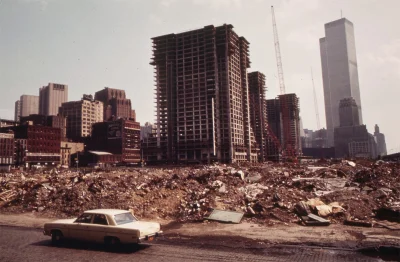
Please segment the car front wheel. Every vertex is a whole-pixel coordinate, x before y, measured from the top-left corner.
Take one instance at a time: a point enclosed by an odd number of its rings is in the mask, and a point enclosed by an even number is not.
[[[58,245],[62,242],[63,236],[61,232],[57,230],[53,230],[51,234],[52,238],[52,244],[54,245]]]

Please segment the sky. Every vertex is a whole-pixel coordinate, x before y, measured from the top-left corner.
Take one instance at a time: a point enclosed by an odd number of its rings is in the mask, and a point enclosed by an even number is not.
[[[312,68],[316,91],[321,128],[326,126],[325,118],[319,40],[324,34],[324,24],[344,17],[352,21],[354,25],[362,106],[364,123],[369,131],[373,133],[374,125],[378,124],[385,135],[389,153],[400,151],[400,122],[399,118],[400,78],[400,0],[394,0],[145,0],[0,0],[0,118],[14,119],[14,103],[23,94],[38,95],[39,88],[51,82],[69,85],[69,101],[80,100],[83,94],[92,94],[106,87],[124,89],[131,100],[139,122],[155,122],[154,71],[150,64],[152,53],[151,37],[187,31],[210,25],[232,24],[236,33],[250,41],[251,71],[261,71],[266,75],[267,83],[266,98],[275,98],[279,93],[272,24],[271,5],[274,6],[278,29],[286,89],[286,93],[296,93],[300,98],[300,112],[304,128],[317,130],[317,120],[314,102],[311,72]]]

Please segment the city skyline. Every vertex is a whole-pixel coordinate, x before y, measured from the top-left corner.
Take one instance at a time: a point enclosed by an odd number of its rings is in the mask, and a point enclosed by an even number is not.
[[[250,43],[250,55],[253,62],[249,72],[258,70],[266,75],[267,89],[266,98],[270,99],[279,94],[272,32],[270,5],[275,6],[280,37],[283,63],[288,93],[297,93],[301,100],[301,114],[305,128],[317,129],[313,103],[311,77],[308,68],[313,67],[316,85],[320,115],[324,116],[322,80],[318,40],[323,34],[324,24],[340,18],[340,8],[344,16],[354,23],[364,124],[371,133],[377,123],[387,138],[388,150],[400,146],[400,138],[395,134],[399,124],[384,115],[391,111],[396,111],[395,99],[399,94],[398,86],[400,63],[398,56],[400,49],[400,40],[389,28],[399,20],[394,11],[397,1],[387,1],[392,7],[384,6],[377,1],[367,1],[361,11],[357,8],[361,1],[349,3],[342,1],[328,2],[314,1],[228,1],[198,1],[166,0],[140,5],[132,1],[72,1],[67,3],[56,0],[41,1],[29,0],[6,1],[0,3],[0,55],[3,59],[0,68],[0,88],[9,90],[8,95],[1,98],[0,118],[13,119],[14,103],[23,93],[36,94],[43,83],[54,82],[69,85],[69,101],[79,100],[83,93],[92,93],[106,86],[125,90],[137,114],[137,120],[141,122],[154,122],[152,68],[149,64],[151,55],[150,38],[172,32],[181,32],[211,24],[220,25],[230,22]],[[367,31],[372,26],[380,28],[373,38]],[[72,11],[69,17],[61,18],[60,13]],[[111,18],[101,22],[106,13]],[[374,15],[380,19],[371,19],[371,9]],[[73,10],[79,2],[80,10]],[[177,19],[173,14],[182,14]],[[255,15],[262,11],[263,16]],[[320,123],[325,122],[323,116]]]

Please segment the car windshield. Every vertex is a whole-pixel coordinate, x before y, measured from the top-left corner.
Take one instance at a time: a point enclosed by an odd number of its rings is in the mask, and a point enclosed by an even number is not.
[[[119,225],[134,222],[138,220],[130,213],[128,212],[126,213],[125,213],[114,215],[114,219],[117,225]]]

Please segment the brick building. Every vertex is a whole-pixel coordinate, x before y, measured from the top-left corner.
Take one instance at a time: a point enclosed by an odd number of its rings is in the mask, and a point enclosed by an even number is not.
[[[103,121],[103,104],[101,101],[93,100],[93,97],[90,95],[84,95],[80,101],[72,101],[64,103],[62,105],[59,109],[59,114],[67,119],[66,122],[66,135],[68,139],[75,141],[81,141],[82,138],[90,136],[92,127],[92,124]]]
[[[18,164],[39,165],[37,164],[52,166],[60,164],[60,151],[61,133],[59,128],[55,128],[43,126],[25,125],[20,126],[8,127],[0,128],[0,132],[14,132],[14,137],[17,142],[16,155],[22,161]]]
[[[104,106],[103,111],[104,109],[104,116],[103,114],[104,121],[107,121],[119,119],[119,118],[136,120],[136,114],[131,105],[131,100],[126,98],[126,95],[124,90],[109,88],[107,87],[102,90],[95,93],[95,100],[103,102]]]
[[[15,150],[14,135],[13,133],[0,133],[0,168],[3,167],[8,167],[15,164],[15,159],[14,154]]]
[[[62,116],[48,116],[36,114],[31,114],[31,115],[23,117],[20,118],[20,122],[22,125],[25,124],[29,124],[30,121],[32,125],[38,125],[59,128],[61,133],[61,139],[64,140],[66,139],[66,118]]]
[[[16,126],[20,123],[17,121],[10,120],[4,119],[0,119],[0,128],[3,127]]]
[[[141,159],[140,124],[137,122],[131,120],[119,119],[120,120],[97,123],[93,125],[91,140],[89,144],[89,150],[94,151],[108,152],[114,155],[121,155],[120,162],[129,164],[140,163]]]
[[[60,154],[60,165],[63,166],[69,166],[67,167],[73,166],[76,164],[75,163],[71,161],[71,155],[72,155],[78,152],[83,152],[85,148],[84,143],[69,142],[65,141],[61,141]]]

